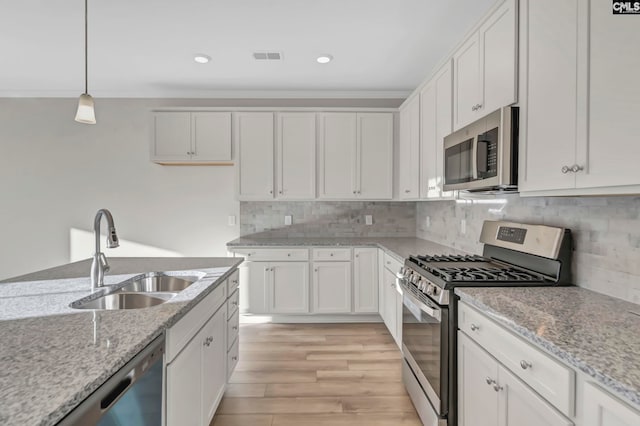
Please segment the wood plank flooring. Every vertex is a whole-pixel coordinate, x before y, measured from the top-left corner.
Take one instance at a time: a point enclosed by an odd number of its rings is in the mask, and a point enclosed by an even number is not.
[[[361,324],[240,324],[240,360],[217,412],[210,426],[422,426],[402,383],[401,376],[401,354],[383,324],[379,323]]]

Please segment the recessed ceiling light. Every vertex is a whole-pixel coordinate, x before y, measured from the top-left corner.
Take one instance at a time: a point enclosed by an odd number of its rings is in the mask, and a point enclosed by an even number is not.
[[[333,56],[329,54],[322,54],[317,58],[317,62],[323,64],[329,63],[333,58]]]
[[[201,64],[205,64],[208,63],[211,59],[211,57],[203,54],[198,54],[194,56],[195,63],[196,62]]]

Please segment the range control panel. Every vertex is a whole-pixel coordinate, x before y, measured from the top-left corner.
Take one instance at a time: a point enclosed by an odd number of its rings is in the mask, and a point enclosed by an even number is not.
[[[525,239],[527,231],[527,229],[522,228],[510,227],[506,227],[502,226],[498,228],[497,240],[499,240],[519,244],[524,244]]]

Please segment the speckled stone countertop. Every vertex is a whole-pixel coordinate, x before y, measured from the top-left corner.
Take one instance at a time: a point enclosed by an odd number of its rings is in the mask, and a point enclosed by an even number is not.
[[[350,238],[305,237],[287,238],[273,238],[265,237],[261,238],[249,236],[242,237],[227,243],[227,247],[231,250],[242,247],[257,247],[261,246],[268,247],[286,246],[290,247],[297,246],[345,246],[360,247],[365,246],[380,247],[401,262],[410,255],[423,254],[455,254],[463,252],[459,250],[423,239],[410,237],[384,237]]]
[[[533,344],[546,350],[573,367],[592,377],[611,392],[635,405],[640,406],[640,318],[640,305],[635,304],[577,287],[528,288],[524,287],[507,288],[457,288],[455,292],[461,300],[477,308],[488,316]]]
[[[156,271],[181,271],[174,274],[199,272],[203,277],[166,303],[146,309],[111,311],[73,310],[68,305],[73,301],[90,294],[90,260],[75,263],[4,281],[0,288],[0,425],[54,425],[153,340],[177,321],[203,298],[226,279],[241,261],[233,258],[108,258],[112,269],[105,278],[105,284],[116,284],[140,273]]]

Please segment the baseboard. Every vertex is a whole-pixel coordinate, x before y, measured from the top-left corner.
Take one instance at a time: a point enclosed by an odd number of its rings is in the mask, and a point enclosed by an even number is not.
[[[257,323],[366,323],[383,322],[381,317],[377,314],[339,315],[325,314],[303,315],[286,315],[282,314],[276,315],[266,315],[240,314],[240,323],[246,324]]]

